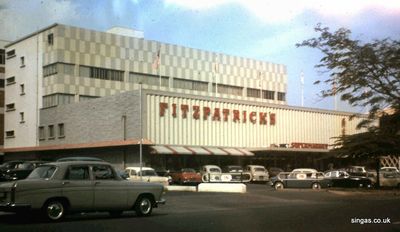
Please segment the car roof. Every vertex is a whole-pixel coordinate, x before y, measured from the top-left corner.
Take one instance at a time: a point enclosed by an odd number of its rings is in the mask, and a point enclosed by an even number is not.
[[[83,161],[70,161],[54,162],[46,163],[45,165],[65,166],[72,165],[93,165],[100,164],[104,165],[104,164],[108,165],[112,165],[110,163],[103,161],[87,161],[81,160]]]
[[[55,161],[57,162],[74,161],[105,161],[99,158],[93,157],[63,157],[65,158],[61,158]]]
[[[139,171],[140,169],[140,167],[127,167],[124,169],[134,170]],[[149,167],[142,167],[142,170],[155,170],[153,168]]]
[[[296,168],[298,169],[293,169],[292,172],[295,171],[310,172],[317,172],[317,170],[316,169],[306,168]]]

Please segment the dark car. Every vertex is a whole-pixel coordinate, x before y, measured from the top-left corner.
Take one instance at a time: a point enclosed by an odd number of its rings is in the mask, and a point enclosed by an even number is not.
[[[331,180],[332,186],[333,187],[343,187],[356,188],[360,187],[369,188],[373,185],[370,179],[366,177],[362,176],[353,176],[343,170],[331,170],[333,171],[328,171],[324,173],[325,178]]]
[[[37,167],[42,164],[46,162],[42,161],[8,161],[0,166],[0,181],[11,181],[15,180],[24,179]]]
[[[284,172],[284,170],[280,168],[276,167],[270,167],[269,169],[268,167],[268,172],[270,177],[273,177],[277,175],[282,172]]]

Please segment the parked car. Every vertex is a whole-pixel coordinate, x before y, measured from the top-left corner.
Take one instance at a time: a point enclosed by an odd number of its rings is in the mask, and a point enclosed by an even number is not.
[[[400,174],[399,172],[387,171],[384,171],[380,172],[380,187],[396,187],[400,189]],[[370,177],[370,181],[371,180],[373,185],[376,185],[376,172],[374,175]]]
[[[247,172],[244,172],[243,168],[241,166],[235,165],[229,165],[223,167],[222,170],[223,173],[229,173],[231,176],[231,181],[229,182],[250,182],[252,178],[251,173]]]
[[[291,172],[282,172],[275,176],[270,179],[270,185],[276,189],[293,188],[306,188],[319,189],[329,187],[331,184],[330,180],[324,178],[324,174],[322,172],[318,172],[314,169],[295,169]]]
[[[368,176],[368,172],[366,170],[364,166],[349,166],[343,169],[343,170],[347,172],[349,175],[354,176]]]
[[[399,173],[399,169],[396,167],[381,167],[380,170],[382,172],[395,172]]]
[[[202,179],[203,182],[217,182],[222,181],[221,178],[222,171],[221,168],[215,165],[205,165],[200,168],[200,172]]]
[[[269,177],[268,171],[266,170],[264,166],[258,165],[248,165],[245,167],[245,171],[250,173],[251,175],[251,181],[256,182],[264,182],[268,181]]]
[[[65,162],[57,162],[44,164],[36,168],[26,179],[0,184],[0,211],[15,212],[21,212],[33,210],[37,210],[50,221],[57,221],[61,219],[69,212],[107,211],[114,216],[120,215],[123,211],[134,209],[139,216],[147,216],[151,214],[154,207],[166,202],[163,198],[164,189],[163,185],[151,183],[136,183],[122,180],[117,174],[113,167],[108,162],[90,161],[67,161]]]
[[[280,168],[276,167],[271,167],[267,169],[269,174],[269,177],[273,177],[277,175],[281,172],[284,172],[284,170]]]
[[[38,166],[46,162],[42,161],[10,161],[5,163],[0,167],[0,181],[11,181],[15,180],[24,179]]]
[[[356,188],[361,187],[368,188],[372,187],[372,183],[370,179],[366,177],[360,176],[352,176],[345,171],[341,170],[331,170],[333,171],[328,171],[324,173],[325,178],[330,180],[332,184],[332,187],[345,187]]]
[[[140,167],[128,167],[125,169],[128,175],[128,180],[134,181],[151,182],[155,183],[159,183],[165,186],[168,186],[170,181],[168,177],[162,176],[158,176],[156,172],[153,168],[147,167],[142,167],[142,169],[140,172]]]
[[[170,176],[172,177],[172,182],[183,185],[181,184],[198,184],[202,182],[202,179],[200,173],[196,172],[194,169],[190,168],[184,168],[178,171],[174,171],[170,172]]]

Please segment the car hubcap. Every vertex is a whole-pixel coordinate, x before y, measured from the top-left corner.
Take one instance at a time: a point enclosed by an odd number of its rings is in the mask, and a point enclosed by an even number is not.
[[[283,187],[284,186],[280,183],[279,183],[277,184],[276,185],[276,189],[282,189]]]
[[[313,189],[319,189],[320,188],[318,184],[314,183],[316,184],[313,184]]]
[[[49,205],[48,205],[47,209],[47,213],[50,219],[55,220],[56,220],[62,217],[63,215],[63,205],[60,203],[53,203]]]
[[[140,204],[140,208],[142,213],[144,214],[148,214],[150,212],[151,208],[151,203],[149,199],[146,198],[142,200]]]

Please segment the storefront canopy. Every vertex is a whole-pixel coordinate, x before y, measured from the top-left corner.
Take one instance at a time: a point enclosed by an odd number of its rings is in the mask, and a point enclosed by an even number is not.
[[[253,156],[255,155],[251,152],[247,150],[242,148],[224,147],[217,147],[195,146],[186,146],[164,145],[153,145],[155,146],[150,146],[151,149],[153,154],[187,155],[222,155],[245,156]]]

